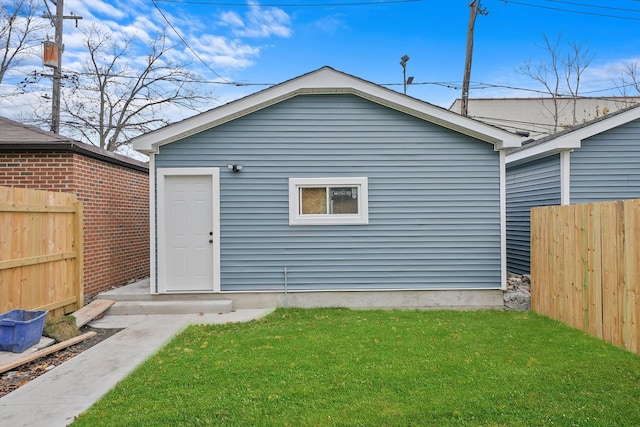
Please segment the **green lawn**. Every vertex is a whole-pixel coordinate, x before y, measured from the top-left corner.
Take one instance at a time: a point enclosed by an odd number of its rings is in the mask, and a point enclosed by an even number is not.
[[[488,311],[355,311],[344,309],[280,309],[263,319],[249,323],[190,327],[140,367],[75,422],[73,426],[368,426],[640,426],[640,358],[547,318],[528,312]]]

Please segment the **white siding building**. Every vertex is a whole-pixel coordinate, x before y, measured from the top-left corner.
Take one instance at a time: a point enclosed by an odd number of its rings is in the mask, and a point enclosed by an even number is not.
[[[600,98],[582,97],[575,100],[568,98],[560,98],[555,101],[550,98],[475,98],[469,99],[468,112],[469,117],[497,126],[512,132],[528,132],[531,138],[537,139],[601,117],[636,104],[640,103],[640,97],[616,97]],[[461,109],[461,100],[457,99],[448,110],[460,113]]]

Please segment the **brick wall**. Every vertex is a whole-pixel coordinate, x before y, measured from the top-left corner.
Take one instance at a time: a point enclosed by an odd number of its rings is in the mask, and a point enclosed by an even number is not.
[[[148,172],[141,171],[74,153],[12,153],[0,153],[0,185],[75,193],[83,204],[84,212],[84,290],[86,298],[103,291],[149,276],[149,207]]]
[[[74,154],[70,153],[0,153],[0,185],[4,186],[36,189],[50,191],[74,192],[73,181]]]

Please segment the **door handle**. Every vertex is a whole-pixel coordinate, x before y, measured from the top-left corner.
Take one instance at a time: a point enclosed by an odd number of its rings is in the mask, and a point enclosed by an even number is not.
[[[211,245],[213,243],[213,239],[210,239],[209,242]]]

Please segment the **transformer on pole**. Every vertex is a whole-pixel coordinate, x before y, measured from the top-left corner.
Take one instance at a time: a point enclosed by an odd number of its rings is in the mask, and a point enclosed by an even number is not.
[[[63,23],[64,19],[73,19],[77,21],[83,17],[74,15],[68,16],[64,16],[64,0],[59,0],[55,1],[51,0],[56,6],[56,11],[55,16],[49,14],[42,17],[50,19],[55,29],[55,37],[54,42],[47,41],[44,45],[44,58],[43,56],[44,65],[53,68],[52,112],[51,129],[52,132],[58,134],[60,125],[60,94],[62,74],[62,54],[64,49],[63,40]],[[49,9],[45,0],[45,6]]]

